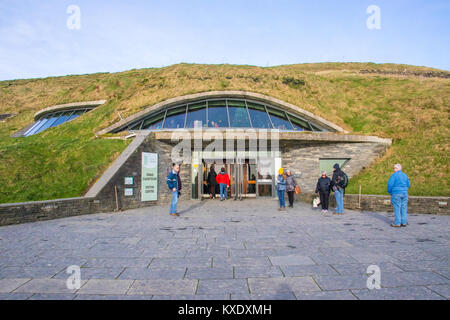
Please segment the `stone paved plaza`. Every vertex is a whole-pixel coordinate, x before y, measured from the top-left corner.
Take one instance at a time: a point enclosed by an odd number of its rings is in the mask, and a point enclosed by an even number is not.
[[[169,217],[167,206],[130,210],[126,212],[90,215],[18,225],[0,227],[0,299],[268,299],[450,299],[450,277],[449,216],[410,215],[408,228],[395,229],[391,227],[392,214],[348,211],[342,217],[313,210],[307,204],[297,203],[296,208],[278,213],[276,200],[247,199],[242,201],[187,201],[180,204],[180,217]],[[81,265],[81,289],[69,290],[66,286],[66,268],[71,265]],[[381,289],[367,290],[367,266],[377,264],[381,270]]]

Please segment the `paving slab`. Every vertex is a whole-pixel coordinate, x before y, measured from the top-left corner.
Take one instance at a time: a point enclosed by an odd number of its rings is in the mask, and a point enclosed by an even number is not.
[[[234,269],[234,274],[235,278],[253,278],[272,277],[276,278],[276,277],[280,278],[284,276],[279,266],[235,266]]]
[[[129,290],[127,294],[132,295],[190,295],[195,294],[196,288],[197,290],[198,280],[184,279],[186,280],[135,280],[133,284]]]
[[[5,267],[0,270],[0,278],[51,278],[61,271],[61,267]]]
[[[45,294],[37,293],[38,294],[34,294],[27,299],[30,300],[72,300],[74,299],[76,295],[74,294],[65,294],[63,293],[59,294],[55,294],[49,293]]]
[[[187,279],[198,279],[202,280],[209,279],[233,279],[233,266],[228,266],[226,267],[219,268],[197,267],[188,267],[185,277]]]
[[[253,294],[231,294],[231,300],[296,300],[294,293],[290,292],[279,292],[277,293]]]
[[[0,293],[9,293],[17,289],[21,286],[30,281],[32,279],[22,278],[6,278],[4,279],[0,279]]]
[[[320,289],[315,282],[312,277],[288,277],[284,278],[249,278],[248,282],[250,290],[250,293],[274,293],[283,292],[306,291],[320,291]]]
[[[450,284],[444,284],[440,285],[428,285],[427,288],[428,288],[442,296],[447,299],[450,299]]]
[[[125,295],[132,284],[134,280],[120,280],[98,279],[90,279],[76,292],[82,294],[121,294]]]
[[[204,280],[200,280],[198,285],[197,294],[214,294],[225,293],[229,294],[236,293],[249,293],[248,285],[246,279],[222,279],[218,280],[212,279],[208,279]]]
[[[446,299],[426,287],[418,286],[413,287],[389,288],[374,289],[352,290],[353,294],[361,300],[441,300]]]
[[[357,300],[357,298],[352,293],[350,290],[343,290],[341,291],[330,291],[312,292],[308,292],[302,291],[298,292],[294,292],[295,295],[298,300]]]
[[[92,268],[86,267],[88,268],[80,268],[80,275],[81,279],[86,279],[84,280],[93,279],[115,279],[122,273],[125,268],[121,267],[106,268],[102,267],[90,267]],[[60,272],[61,273],[56,274],[53,278],[58,279],[67,279],[70,275],[66,273],[65,269]]]
[[[286,277],[311,276],[320,275],[338,275],[337,271],[329,265],[324,264],[322,265],[306,265],[302,266],[294,265],[281,266],[282,271]]]
[[[153,296],[149,295],[128,295],[106,294],[101,294],[103,295],[95,294],[77,294],[74,299],[75,300],[151,300]]]
[[[269,258],[271,262],[273,265],[284,266],[308,265],[315,265],[315,263],[312,259],[307,256],[297,255],[287,255],[283,256],[270,256]]]
[[[147,280],[152,279],[180,280],[183,279],[186,273],[186,267],[174,268],[127,268],[122,272],[118,278],[119,279]]]
[[[331,290],[335,290],[360,289],[367,288],[367,282],[368,276],[356,274],[357,275],[345,276],[340,275],[336,276],[314,276],[314,278],[321,289],[326,291]]]
[[[228,294],[208,294],[202,295],[196,294],[194,295],[157,295],[153,296],[152,300],[230,300],[230,295]]]
[[[68,289],[66,284],[66,280],[60,279],[33,279],[18,288],[14,290],[14,293],[42,293],[49,294],[47,293],[63,294],[67,294],[74,293],[78,290],[74,289]],[[81,285],[82,287],[86,280],[81,280]]]

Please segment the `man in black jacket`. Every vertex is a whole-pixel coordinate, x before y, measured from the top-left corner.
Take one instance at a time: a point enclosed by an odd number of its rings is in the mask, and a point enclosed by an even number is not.
[[[343,195],[345,190],[343,186],[342,185],[341,181],[343,178],[343,172],[340,168],[338,163],[336,163],[333,167],[333,175],[331,181],[331,188],[334,192],[334,194],[336,201],[336,214],[343,214],[344,212],[344,208]]]
[[[210,167],[210,171],[208,174],[207,181],[209,189],[210,197],[210,198],[215,199],[216,197],[216,187],[217,183],[216,179],[217,175],[214,169],[214,165]]]
[[[323,171],[320,178],[318,180],[315,193],[319,192],[321,206],[324,213],[328,212],[328,208],[330,191],[330,186],[331,182],[330,178],[328,178],[325,171]]]

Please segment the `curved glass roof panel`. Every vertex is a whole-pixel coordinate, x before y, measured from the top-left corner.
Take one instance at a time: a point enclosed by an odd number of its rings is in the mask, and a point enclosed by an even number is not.
[[[45,114],[37,120],[33,126],[22,135],[24,136],[28,136],[36,134],[41,132],[49,128],[58,126],[64,123],[74,119],[89,111],[94,108],[84,108],[82,109],[71,110],[63,111],[57,111],[50,113]]]
[[[216,128],[229,127],[228,113],[225,100],[221,101],[223,100],[215,101],[214,100],[208,102],[208,114],[207,112],[208,120],[208,127],[212,128]]]
[[[229,116],[230,122],[230,126],[233,127],[238,127],[251,128],[250,120],[246,106],[245,101],[241,101],[229,100],[227,101],[228,105]]]
[[[183,107],[179,107],[168,110],[167,111],[163,127],[173,129],[184,128],[185,124],[186,108],[186,106],[181,106]]]
[[[252,125],[255,128],[272,128],[272,125],[269,118],[264,105],[257,104],[255,103],[247,102],[248,110],[251,119]]]
[[[186,128],[193,128],[206,127],[207,125],[207,113],[206,102],[199,102],[201,103],[189,104],[188,106],[186,124]]]
[[[287,118],[286,114],[284,111],[267,107],[268,112],[272,123],[274,128],[276,129],[283,130],[292,130],[293,128],[291,124]]]
[[[167,109],[160,110],[140,118],[126,127],[118,129],[114,132],[125,130],[153,130],[187,128],[248,128],[277,129],[287,131],[327,131],[320,126],[310,121],[283,109],[252,100],[235,98],[231,99],[216,99],[197,100]]]

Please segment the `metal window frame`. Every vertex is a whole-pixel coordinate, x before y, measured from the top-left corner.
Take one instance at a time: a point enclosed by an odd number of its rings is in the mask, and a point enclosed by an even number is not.
[[[228,128],[232,127],[230,125],[228,109],[227,102],[227,98],[218,98],[214,99],[208,99],[206,100],[207,102],[212,101],[225,101],[225,106],[227,114],[228,124],[228,126],[220,127],[218,128]],[[208,124],[207,128],[210,128],[209,125],[209,103],[207,103],[207,110],[208,108],[207,116],[207,120]],[[214,127],[210,127],[212,128]]]
[[[242,98],[218,98],[204,99],[183,103],[166,108],[164,111],[160,110],[155,111],[142,118],[140,128],[136,130],[142,130],[143,124],[146,120],[156,115],[160,112],[164,112],[164,114],[161,129],[156,129],[154,130],[169,129],[179,129],[177,128],[165,128],[168,113],[171,110],[182,107],[184,105],[186,109],[185,111],[184,128],[187,126],[187,118],[189,111],[189,106],[193,104],[204,102],[206,111],[206,124],[203,128],[211,128],[209,123],[211,118],[209,113],[210,109],[210,102],[215,101],[225,101],[225,106],[227,114],[228,125],[220,128],[233,128],[231,124],[229,108],[229,101],[240,101],[245,103],[245,106],[250,125],[248,128],[255,128],[250,113],[248,103],[252,103],[263,106],[265,112],[269,120],[269,127],[266,129],[274,129],[275,127],[268,109],[269,108],[282,112],[285,116],[288,123],[290,124],[291,128],[281,131],[296,131],[290,117],[296,118],[308,124],[308,128],[304,131],[319,132],[325,132],[329,131],[325,129],[320,125],[314,123],[314,126],[320,130],[314,130],[310,121],[294,113],[266,103],[252,99]],[[134,124],[127,126],[127,129],[140,122],[137,121]],[[125,129],[121,128],[114,132],[119,132]]]
[[[228,100],[233,101],[243,101],[245,105],[244,109],[245,108],[246,109],[248,118],[249,120],[250,126],[248,127],[235,127],[231,126],[231,121],[229,118],[229,128],[253,128],[249,113],[248,111],[246,99],[228,98],[227,99],[226,98],[227,102],[228,105]]]
[[[187,111],[187,103],[183,103],[183,104],[178,105],[170,107],[171,108],[166,109],[164,117],[164,121],[163,124],[162,129],[182,129],[185,127],[181,128],[164,128],[165,123],[167,118],[167,113],[171,110],[183,107],[183,105],[186,109]],[[185,120],[187,119],[184,119],[184,123],[185,125]],[[185,118],[186,116],[186,111],[185,113]],[[181,112],[180,114],[182,114]]]
[[[252,100],[248,100],[246,99],[247,110],[249,110],[249,108],[247,102],[248,101],[255,104],[261,105],[264,109],[264,111],[255,109],[251,109],[257,111],[264,112],[269,120],[269,123],[272,127],[262,128],[263,129],[273,129],[273,124],[272,123],[269,115],[265,106],[265,104],[262,104],[258,102],[256,102]],[[249,115],[250,121],[252,121],[250,115],[250,113]],[[252,129],[253,127],[253,122],[252,124]],[[249,111],[247,112],[249,113]]]

